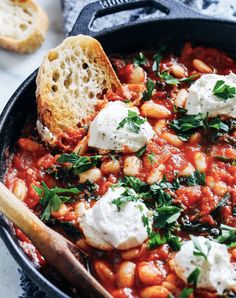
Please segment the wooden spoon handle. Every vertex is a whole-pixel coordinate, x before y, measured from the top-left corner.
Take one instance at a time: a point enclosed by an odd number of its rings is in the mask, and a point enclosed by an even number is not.
[[[52,265],[62,276],[79,290],[83,289],[86,293],[85,297],[103,297],[110,298],[112,297],[83,266],[79,261],[80,255],[77,248],[70,242],[62,236],[48,227],[25,205],[16,198],[3,183],[0,182],[0,211],[27,235],[42,255],[44,256],[48,263]]]

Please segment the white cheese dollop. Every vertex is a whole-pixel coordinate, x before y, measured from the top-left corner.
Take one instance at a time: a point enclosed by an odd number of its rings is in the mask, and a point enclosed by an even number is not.
[[[56,138],[50,130],[45,126],[38,120],[37,119],[36,125],[38,132],[41,137],[43,141],[47,142],[51,142],[52,144],[52,142],[56,141]]]
[[[142,220],[142,216],[147,216],[151,222],[152,214],[142,202],[138,201],[132,201],[123,203],[119,211],[115,204],[111,202],[120,197],[125,190],[123,187],[117,187],[113,189],[111,187],[96,203],[92,208],[84,210],[84,214],[78,219],[81,228],[84,234],[86,239],[92,239],[97,248],[106,249],[116,248],[117,249],[123,250],[135,247],[140,245],[148,238],[147,229]]]
[[[200,274],[198,280],[197,287],[215,290],[219,293],[222,294],[224,290],[236,285],[236,273],[234,270],[233,266],[230,262],[230,257],[227,250],[226,246],[213,241],[211,241],[204,237],[200,236],[197,238],[205,254],[207,254],[207,250],[206,241],[209,241],[211,247],[206,261],[203,256],[197,256],[193,254],[194,250],[194,245],[192,240],[188,241],[184,244],[182,246],[179,252],[175,256],[173,260],[173,265],[174,269],[179,277],[187,283],[187,279],[190,274],[198,267],[201,269]]]
[[[219,115],[227,115],[231,117],[236,118],[236,95],[232,98],[225,100],[222,99],[213,94],[213,90],[217,81],[222,80],[228,85],[236,88],[236,76],[233,72],[228,75],[208,74],[203,75],[197,80],[193,83],[189,89],[189,94],[186,101],[185,107],[187,110],[187,114],[194,115],[202,112],[205,116],[207,113],[212,117]]]
[[[149,142],[154,135],[154,131],[150,125],[147,121],[140,125],[140,131],[137,133],[130,131],[127,125],[118,129],[117,128],[122,120],[128,116],[129,107],[124,103],[120,101],[115,101],[107,104],[97,115],[90,125],[89,132],[89,136],[88,145],[95,148],[121,151],[126,150],[133,152],[136,152]]]

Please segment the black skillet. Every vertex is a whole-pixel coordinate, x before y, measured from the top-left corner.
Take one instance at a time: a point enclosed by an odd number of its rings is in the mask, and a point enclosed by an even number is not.
[[[90,35],[95,37],[101,42],[107,54],[114,53],[125,53],[145,49],[158,47],[161,43],[178,46],[182,44],[186,41],[222,48],[229,52],[233,52],[236,47],[236,23],[203,16],[181,4],[171,0],[143,0],[139,1],[121,0],[102,0],[88,5],[84,8],[79,16],[73,29],[70,35],[75,35],[80,33]],[[14,145],[21,133],[26,118],[28,114],[36,114],[35,97],[35,80],[37,73],[36,69],[22,84],[13,95],[6,106],[0,117],[0,177],[3,178],[7,165],[7,155],[14,150]],[[62,298],[71,297],[70,293],[67,294],[60,289],[51,282],[39,271],[34,266],[27,256],[23,253],[13,232],[11,226],[4,217],[0,217],[0,234],[6,245],[11,253],[25,273],[42,289],[51,297],[58,297]],[[159,10],[166,14],[165,17],[156,19],[139,21],[110,28],[110,29],[97,32],[91,31],[91,26],[95,18],[121,11],[143,7],[149,6]]]

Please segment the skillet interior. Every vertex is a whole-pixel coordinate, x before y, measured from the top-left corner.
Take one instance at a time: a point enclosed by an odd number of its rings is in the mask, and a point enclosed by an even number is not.
[[[236,31],[236,24],[231,22],[203,19],[180,19],[158,20],[146,22],[142,24],[136,24],[129,26],[124,26],[118,29],[99,34],[96,37],[102,44],[107,53],[128,53],[144,49],[156,48],[162,43],[178,47],[185,41],[189,41],[203,45],[210,45],[214,47],[221,48],[232,54],[236,52],[236,39],[234,38]],[[7,157],[9,153],[13,152],[15,143],[19,137],[26,118],[29,113],[35,114],[36,110],[35,103],[35,83],[36,71],[23,83],[10,99],[0,118],[0,177],[3,178],[7,164]],[[10,251],[23,269],[36,284],[52,297],[69,297],[56,287],[49,281],[33,266],[31,262],[22,252],[18,245],[15,237],[10,226],[5,219],[0,217],[1,221],[4,225],[0,226],[0,230],[4,240]]]

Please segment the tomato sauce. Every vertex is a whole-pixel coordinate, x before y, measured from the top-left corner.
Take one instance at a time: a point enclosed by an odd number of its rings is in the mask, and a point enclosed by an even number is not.
[[[221,223],[236,227],[236,192],[235,188],[236,178],[236,164],[227,161],[236,158],[236,149],[234,145],[220,140],[214,143],[205,139],[204,133],[200,130],[191,136],[188,141],[178,141],[177,145],[167,138],[168,133],[175,135],[175,131],[168,126],[169,121],[177,118],[178,114],[175,110],[175,98],[180,89],[190,87],[190,82],[184,82],[178,85],[171,85],[157,77],[152,68],[152,58],[155,52],[146,52],[147,61],[141,67],[144,74],[137,78],[134,73],[137,68],[133,61],[137,54],[124,58],[110,57],[120,80],[125,86],[130,101],[140,108],[142,104],[141,98],[144,91],[147,78],[157,81],[156,91],[151,98],[153,102],[163,106],[171,112],[169,116],[162,119],[148,118],[149,123],[154,127],[156,134],[147,147],[145,152],[140,158],[142,164],[139,173],[135,176],[146,182],[150,176],[162,164],[165,168],[165,177],[167,181],[173,182],[176,177],[176,173],[184,173],[189,170],[200,167],[199,163],[204,159],[205,163],[204,170],[206,181],[205,185],[183,186],[173,192],[174,203],[183,208],[183,217],[191,224],[197,224],[207,229],[218,229]],[[171,261],[175,253],[167,243],[153,249],[149,249],[146,241],[139,247],[126,251],[103,252],[88,246],[81,235],[63,233],[87,253],[91,263],[91,271],[98,279],[111,293],[115,298],[130,297],[167,297],[171,294],[175,297],[179,296],[185,285],[171,268]],[[26,130],[32,132],[23,138],[20,138],[16,145],[16,150],[9,168],[5,176],[5,184],[14,193],[37,215],[41,216],[44,207],[40,204],[40,197],[34,187],[41,187],[43,180],[49,188],[67,186],[64,181],[52,174],[51,169],[58,166],[57,159],[61,152],[52,152],[40,142],[40,138],[34,132],[34,125],[30,125]],[[196,80],[204,73],[193,66],[192,59],[199,59],[209,66],[213,72],[220,74],[227,74],[231,71],[236,73],[236,64],[235,60],[222,51],[212,48],[207,48],[186,43],[179,56],[164,54],[160,64],[160,71],[169,70],[175,62],[183,67],[186,77],[194,75]],[[75,197],[73,202],[63,203],[63,207],[51,214],[52,222],[49,224],[57,230],[57,224],[70,223],[79,231],[77,220],[76,203],[86,200],[84,196],[80,194]],[[96,196],[103,195],[112,184],[117,183],[118,179],[123,177],[123,167],[125,159],[129,154],[119,154],[120,171],[115,173],[102,173],[102,178],[96,181],[96,186],[92,193]],[[212,213],[225,194],[230,194],[230,200],[220,209],[220,213],[216,218]],[[217,297],[216,293],[205,290],[196,290],[188,297]],[[31,258],[37,258],[38,264],[43,268],[46,262],[36,249],[34,255],[24,248]],[[134,269],[134,274],[128,274],[129,281],[123,281],[122,270],[126,265]],[[126,100],[128,99],[109,91],[105,96],[107,100]],[[21,243],[30,243],[29,239],[16,227],[16,235]],[[63,143],[62,147],[69,144],[70,148],[77,144],[73,139],[73,133],[67,140],[67,144]],[[178,233],[184,239],[188,238],[189,230]],[[236,261],[236,249],[231,249],[232,261]],[[207,232],[193,231],[198,235],[208,235]],[[231,137],[236,137],[236,129],[230,132]],[[110,160],[109,156],[103,156],[102,161]],[[86,134],[85,130],[81,129],[81,137]],[[97,202],[92,199],[90,201],[91,206]],[[154,291],[153,296],[148,296],[149,291]],[[220,160],[217,156],[223,156],[224,161]],[[85,154],[91,154],[95,151],[89,152]]]

